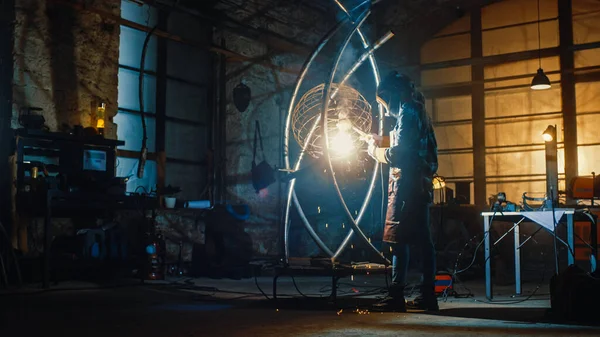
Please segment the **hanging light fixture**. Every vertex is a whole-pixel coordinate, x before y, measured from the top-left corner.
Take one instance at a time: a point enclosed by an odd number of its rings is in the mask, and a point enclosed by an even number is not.
[[[539,63],[539,67],[536,74],[533,79],[531,85],[531,89],[536,90],[542,90],[551,88],[551,84],[549,79],[542,69],[541,64],[541,43],[540,20],[540,0],[537,0],[537,7],[538,19],[537,23],[538,27],[538,48],[539,58],[538,56]]]

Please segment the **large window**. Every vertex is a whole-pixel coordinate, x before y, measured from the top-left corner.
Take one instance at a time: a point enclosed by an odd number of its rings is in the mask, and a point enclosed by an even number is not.
[[[159,28],[177,36],[187,44],[151,36],[145,55],[143,95],[144,99],[142,112],[139,101],[139,83],[141,55],[147,31],[121,26],[119,69],[119,94],[118,99],[119,111],[113,120],[118,126],[118,138],[127,143],[119,149],[117,175],[130,177],[127,191],[151,191],[161,184],[182,187],[181,197],[192,200],[206,197],[207,169],[207,157],[209,146],[210,102],[212,98],[209,90],[212,79],[211,54],[202,46],[210,43],[210,28],[190,15],[176,11],[161,13],[154,7],[124,0],[122,4],[122,15],[124,19],[151,29],[159,20],[159,15],[167,18]],[[148,158],[142,179],[137,177],[138,159],[142,145],[142,113],[146,122]],[[164,161],[156,160],[161,152],[165,152]]]
[[[473,158],[473,111],[470,103],[474,93],[472,88],[482,85],[480,81],[472,82],[472,75],[476,64],[483,64],[483,106],[484,129],[475,131],[485,134],[485,189],[487,195],[506,192],[509,199],[518,202],[523,192],[546,192],[545,151],[541,134],[548,125],[557,125],[558,130],[563,131],[563,111],[561,73],[572,72],[572,69],[560,69],[559,44],[558,0],[540,0],[540,40],[537,29],[537,1],[506,0],[481,8],[481,59],[476,61],[471,58],[471,38],[470,17],[465,16],[443,30],[425,44],[421,50],[421,83],[428,96],[428,107],[432,112],[440,145],[440,173],[452,182],[464,180],[473,181],[473,166],[483,158]],[[600,168],[600,139],[594,126],[600,124],[600,49],[596,46],[600,38],[600,3],[592,0],[573,0],[573,31],[576,86],[578,171],[580,175],[588,175]],[[540,63],[552,83],[551,90],[535,91],[530,89],[530,83],[539,66],[537,48],[546,49]],[[559,189],[563,190],[568,187],[565,180],[565,163],[564,132],[558,132]]]
[[[117,125],[117,134],[119,139],[125,141],[125,145],[120,147],[119,156],[117,162],[117,175],[123,177],[130,177],[127,187],[128,192],[144,190],[149,192],[157,187],[157,164],[155,160],[147,160],[144,171],[144,175],[141,179],[137,177],[138,159],[142,144],[143,136],[139,98],[139,80],[142,49],[147,33],[143,31],[127,27],[121,26],[119,65],[118,105],[119,109],[114,121]],[[156,78],[155,74],[157,66],[157,39],[154,35],[150,40],[147,48],[144,68],[148,72],[144,76],[144,116],[146,120],[147,132],[147,147],[152,159],[156,150]],[[147,5],[142,6],[136,3],[128,1],[122,1],[121,13],[124,19],[152,28],[157,22],[157,10]]]

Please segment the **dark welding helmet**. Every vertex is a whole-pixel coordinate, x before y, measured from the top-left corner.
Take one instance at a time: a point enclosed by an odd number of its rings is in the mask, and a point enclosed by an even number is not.
[[[414,86],[410,78],[395,71],[393,71],[384,78],[380,83],[377,92],[377,102],[384,107],[386,116],[398,117],[401,103],[400,101],[401,93],[405,93],[411,96],[414,92]]]

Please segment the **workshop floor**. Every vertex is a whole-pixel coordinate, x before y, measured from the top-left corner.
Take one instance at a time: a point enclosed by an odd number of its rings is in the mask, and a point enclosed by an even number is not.
[[[364,310],[377,296],[357,296],[384,284],[381,276],[365,276],[341,280],[338,308],[321,299],[306,299],[299,296],[290,278],[281,278],[279,285],[280,293],[296,296],[281,299],[276,302],[266,300],[257,289],[254,279],[232,280],[198,279],[150,285],[135,285],[101,289],[79,282],[61,283],[45,293],[29,287],[16,292],[0,292],[0,336],[78,336],[128,337],[143,336],[187,337],[202,336],[468,336],[479,336],[485,334],[503,336],[600,336],[600,327],[550,324],[543,316],[549,305],[547,285],[543,285],[531,299],[517,304],[491,304],[475,301],[484,300],[482,282],[468,283],[476,297],[456,299],[452,297],[440,304],[441,311],[435,314],[415,313],[377,313]],[[308,297],[324,295],[330,286],[330,279],[317,277],[296,278],[297,287]],[[513,289],[509,287],[496,288],[497,300],[524,300],[536,286],[531,284],[524,285],[525,297],[511,298],[503,294],[510,294]],[[259,277],[258,284],[270,296],[272,279],[268,277]],[[350,292],[357,297],[348,297]]]

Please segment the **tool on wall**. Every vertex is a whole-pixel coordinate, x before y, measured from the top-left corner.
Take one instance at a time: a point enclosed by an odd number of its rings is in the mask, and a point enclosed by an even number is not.
[[[233,91],[233,100],[236,107],[239,112],[245,112],[249,105],[251,100],[251,89],[244,83],[242,82],[236,86]]]
[[[252,182],[257,194],[263,189],[267,187],[271,184],[275,182],[274,170],[267,162],[265,157],[259,121],[257,119],[255,122],[255,129],[253,149],[253,156],[251,174],[252,172]],[[263,156],[263,160],[257,166],[256,161],[257,144],[260,140],[260,148]]]

